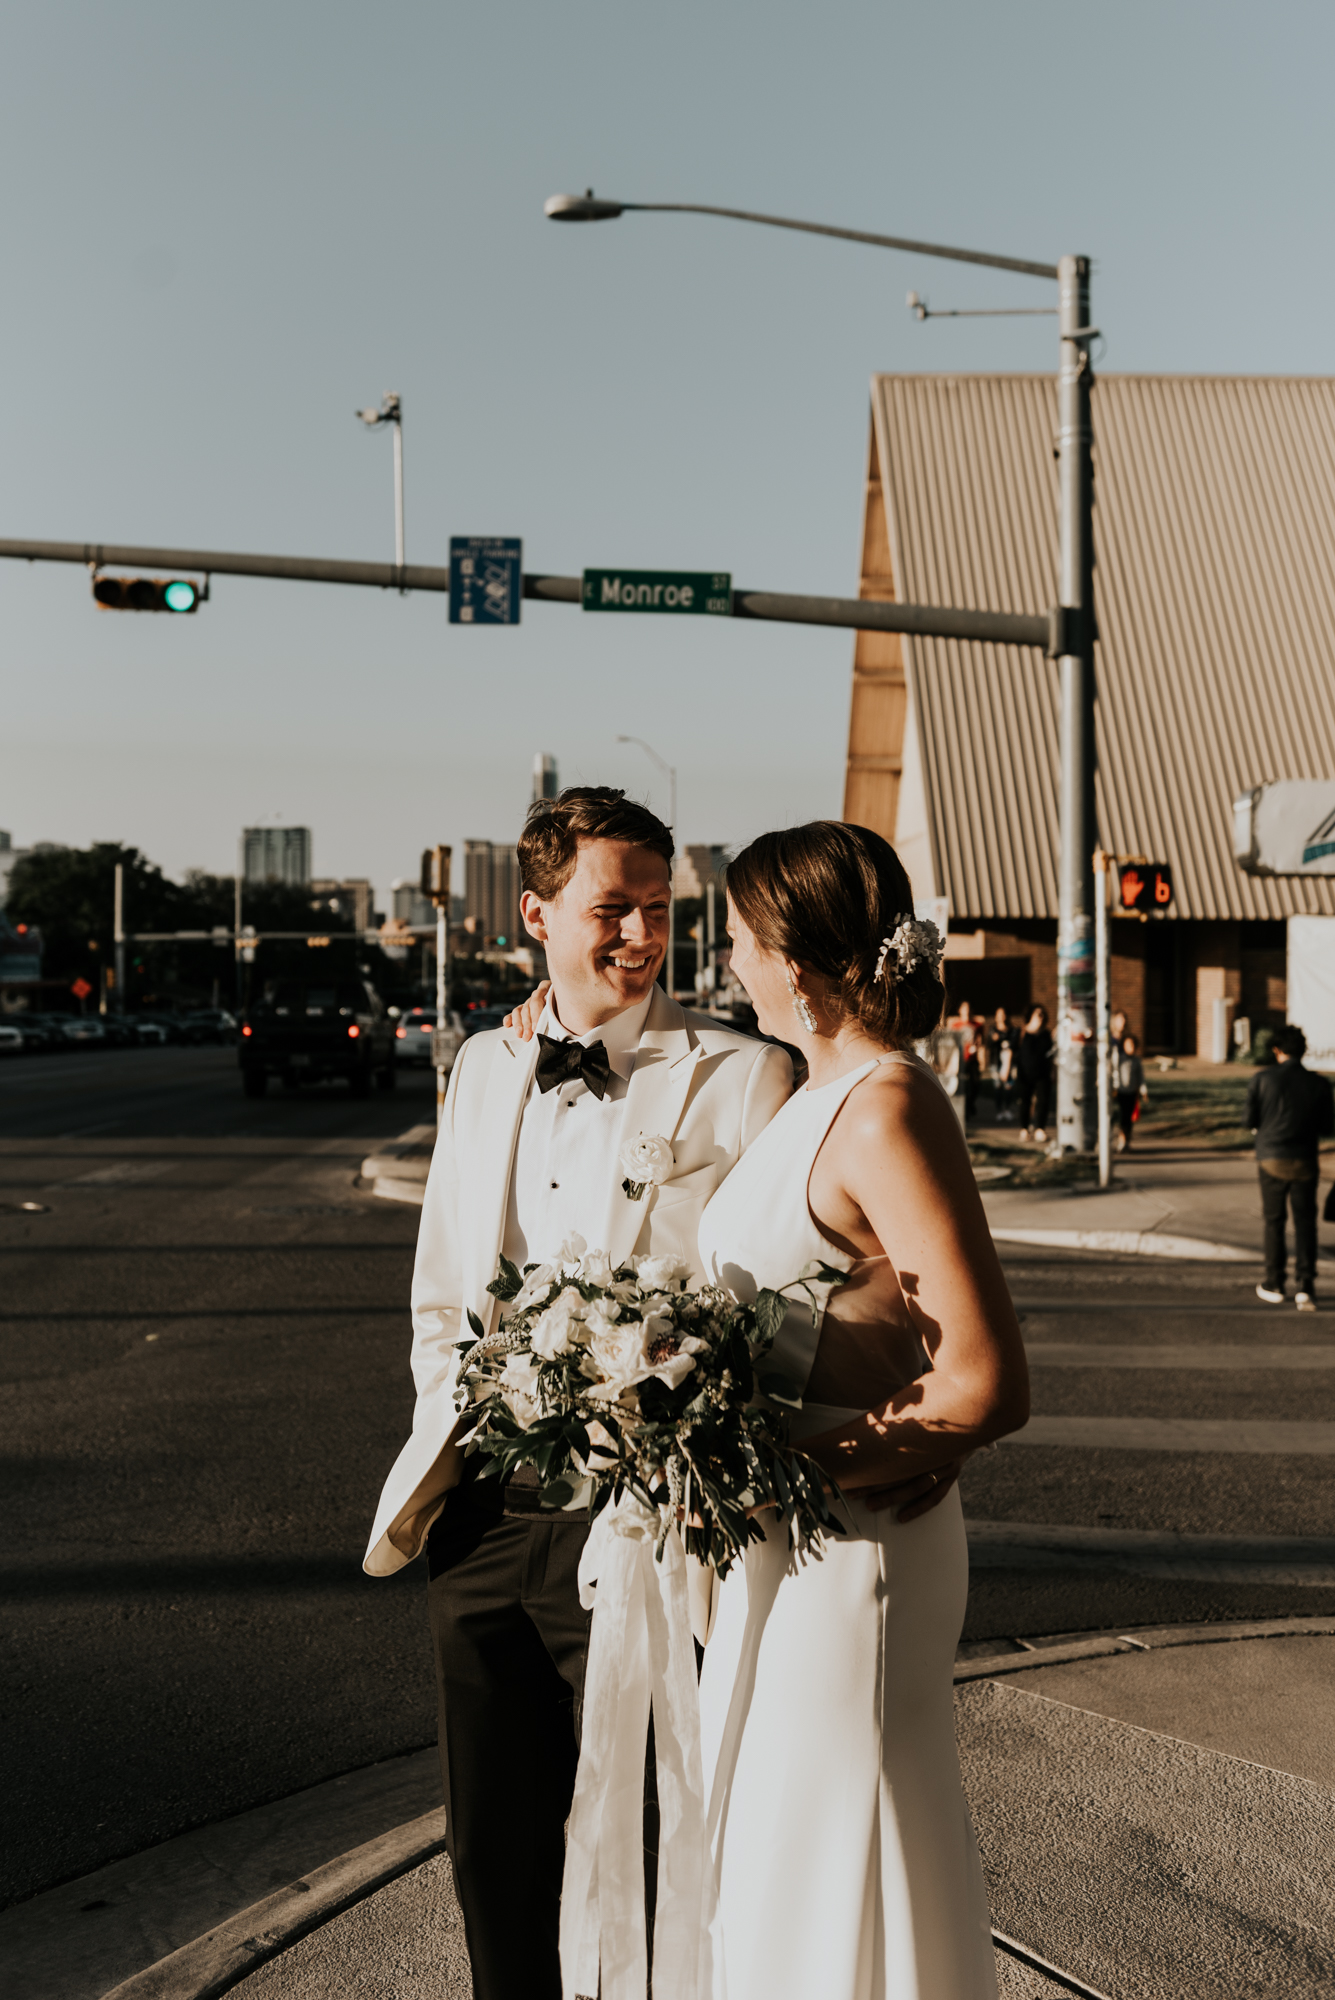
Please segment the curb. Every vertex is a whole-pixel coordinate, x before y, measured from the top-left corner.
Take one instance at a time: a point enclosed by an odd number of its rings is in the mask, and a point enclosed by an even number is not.
[[[391,1830],[302,1877],[114,1987],[103,2000],[217,2000],[263,1964],[445,1848],[445,1808],[440,1808]]]
[[[377,1153],[367,1156],[362,1162],[358,1184],[373,1195],[422,1206],[436,1137],[435,1124],[413,1126],[396,1140],[383,1143]]]
[[[1201,1239],[1150,1232],[1106,1230],[1000,1228],[991,1228],[992,1240],[1034,1246],[1199,1261],[1259,1264],[1262,1260],[1260,1252]]]
[[[1131,1634],[1112,1631],[1052,1646],[957,1662],[952,1676],[955,1684],[1085,1659],[1193,1645],[1300,1636],[1335,1636],[1335,1616],[1144,1629]]]

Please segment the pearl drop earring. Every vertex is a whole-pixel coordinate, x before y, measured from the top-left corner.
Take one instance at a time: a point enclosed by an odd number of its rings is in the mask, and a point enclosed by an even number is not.
[[[809,1033],[817,1032],[817,1019],[807,1000],[796,988],[791,975],[786,975],[787,985],[792,1001],[793,1010],[801,1026]]]

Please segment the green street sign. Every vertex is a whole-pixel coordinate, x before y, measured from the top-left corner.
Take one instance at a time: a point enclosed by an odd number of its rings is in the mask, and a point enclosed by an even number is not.
[[[582,602],[584,611],[654,613],[674,615],[732,615],[731,573],[714,573],[588,569],[584,570]]]

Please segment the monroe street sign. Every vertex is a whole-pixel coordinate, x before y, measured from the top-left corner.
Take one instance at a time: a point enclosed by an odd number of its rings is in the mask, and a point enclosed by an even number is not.
[[[583,573],[582,605],[585,611],[664,613],[679,615],[733,615],[731,573],[713,573],[587,569]]]

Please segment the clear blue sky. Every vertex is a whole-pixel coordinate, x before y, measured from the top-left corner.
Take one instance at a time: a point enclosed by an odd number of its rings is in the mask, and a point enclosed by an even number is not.
[[[391,444],[352,416],[392,387],[405,399],[408,559],[442,564],[451,532],[522,534],[527,567],[566,573],[597,564],[726,568],[745,586],[855,593],[870,374],[877,370],[1048,369],[1055,344],[1050,320],[917,324],[903,307],[910,286],[941,306],[1048,302],[1035,281],[706,219],[643,216],[583,229],[546,223],[541,203],[558,189],[751,207],[1040,259],[1089,252],[1107,371],[1327,372],[1335,326],[1330,210],[1335,15],[1328,5],[941,0],[930,6],[777,0],[354,5],[345,0],[52,0],[6,13],[0,65],[5,391],[0,400],[0,534],[392,559]],[[369,874],[382,891],[431,841],[515,837],[535,750],[555,752],[563,779],[625,784],[666,812],[666,782],[617,732],[646,736],[679,770],[679,836],[717,842],[840,808],[851,646],[848,635],[724,623],[585,618],[576,608],[528,605],[517,632],[452,630],[443,599],[223,578],[192,620],[97,613],[78,569],[0,564],[0,824],[18,841],[130,840],[168,868],[231,869],[239,826],[268,817],[312,825],[318,872]]]

